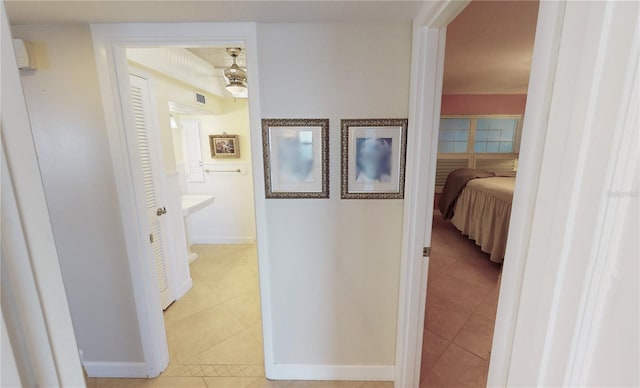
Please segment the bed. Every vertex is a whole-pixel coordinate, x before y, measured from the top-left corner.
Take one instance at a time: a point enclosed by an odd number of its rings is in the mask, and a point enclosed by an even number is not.
[[[515,180],[515,176],[496,176],[506,174],[499,174],[469,169],[461,169],[465,171],[454,170],[447,179],[439,207],[445,219],[450,218],[453,225],[466,236],[475,241],[482,251],[488,253],[492,262],[503,263],[506,246],[511,209]],[[446,206],[442,206],[443,198]],[[453,178],[451,174],[456,174]]]

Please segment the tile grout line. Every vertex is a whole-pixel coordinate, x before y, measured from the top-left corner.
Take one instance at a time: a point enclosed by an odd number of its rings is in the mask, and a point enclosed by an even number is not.
[[[241,331],[228,337],[213,344],[204,350],[193,355],[190,357],[196,357],[216,346],[234,337],[243,333],[246,329],[243,331]],[[188,363],[183,363],[180,365],[228,365],[228,364],[208,364]],[[253,337],[253,336],[250,332],[249,334]],[[230,364],[229,365],[233,365],[234,364]]]
[[[442,356],[446,351],[449,347],[453,341],[454,340],[449,340],[434,332],[430,330],[426,329],[423,330],[428,331],[442,339],[448,342],[447,343],[447,344],[443,350],[438,356],[429,370],[426,370],[427,374],[434,368]],[[423,343],[424,341],[424,334],[423,336]],[[420,375],[421,375],[422,378],[422,372]],[[421,363],[422,365],[422,360]]]
[[[486,361],[489,361],[482,356],[477,354],[472,350],[468,349],[463,345],[456,342],[455,341],[459,334],[461,333],[465,326],[474,314],[478,314],[475,312],[482,303],[481,301],[471,312],[460,328],[453,337],[451,341],[451,343],[453,343],[457,346],[474,355]],[[488,294],[488,292],[492,289],[488,289],[490,290],[482,297],[485,298]],[[485,318],[484,316],[480,315],[481,317]]]
[[[426,377],[435,367],[444,354],[448,349],[453,342],[452,340],[447,342],[449,343],[448,344],[436,359],[436,360],[433,364],[433,365],[427,372],[425,376]]]
[[[255,325],[257,322],[261,322],[261,318],[257,321],[252,323],[251,325],[247,326],[242,322],[241,318],[236,315],[234,311],[227,306],[226,307],[226,303],[230,301],[251,293],[247,292],[243,293],[224,302],[222,302],[232,315],[239,321],[241,325],[245,327],[246,330],[249,330],[251,326]]]
[[[459,330],[456,333],[450,341],[450,342],[470,353],[486,361],[490,361],[482,356],[476,353],[472,350],[467,348],[462,344],[455,342],[455,341],[458,336],[462,331],[473,315],[476,314],[479,307],[482,303],[482,301],[476,306],[470,310],[470,313],[463,323]],[[487,292],[483,295],[482,300],[488,295],[492,288],[489,288]],[[480,314],[478,314],[482,317],[488,319]],[[437,333],[431,332],[437,335]],[[457,307],[462,307],[461,305]],[[444,337],[438,335],[442,338]]]
[[[446,260],[453,259],[450,263],[440,268],[437,274],[430,279],[428,285],[431,286],[435,281],[446,282],[448,276],[450,280],[465,286],[479,290],[477,302],[466,306],[461,306],[457,300],[446,299],[466,316],[458,329],[450,340],[438,333],[429,330],[432,334],[446,341],[446,345],[436,358],[432,365],[423,376],[428,377],[450,349],[453,345],[469,355],[484,362],[490,361],[464,346],[456,342],[475,314],[485,319],[490,319],[478,312],[490,293],[494,291],[495,284],[489,281],[492,277],[492,268],[485,267],[484,261],[481,266],[479,261],[472,259],[480,257],[474,254],[479,248],[475,242],[469,244],[470,240],[460,234],[458,230],[449,227],[444,223],[438,222],[436,212],[434,212],[434,221],[433,230],[438,229],[441,233],[434,232],[432,238],[432,248],[439,244],[445,245],[446,249],[442,251],[443,256],[447,256]],[[451,272],[458,267],[467,272]],[[470,335],[476,334],[468,329]],[[454,247],[448,246],[455,243]],[[423,380],[421,386],[425,385]]]

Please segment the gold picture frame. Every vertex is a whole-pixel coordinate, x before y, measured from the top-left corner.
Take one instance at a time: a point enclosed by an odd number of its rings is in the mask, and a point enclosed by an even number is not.
[[[221,135],[209,135],[211,156],[214,159],[229,159],[240,158],[240,152],[239,135],[233,135],[223,134]]]

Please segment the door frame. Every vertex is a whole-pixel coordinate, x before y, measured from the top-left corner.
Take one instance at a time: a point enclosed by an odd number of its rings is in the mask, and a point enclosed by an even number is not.
[[[116,173],[116,184],[128,255],[134,296],[139,324],[139,332],[142,343],[145,369],[139,377],[157,377],[168,365],[168,349],[164,324],[152,261],[145,259],[146,234],[140,231],[140,211],[136,207],[136,193],[134,189],[131,157],[127,149],[123,104],[122,93],[128,89],[128,68],[125,49],[129,47],[178,46],[231,46],[244,45],[247,52],[247,66],[251,75],[248,80],[252,162],[253,171],[262,171],[261,119],[259,93],[256,23],[122,23],[118,24],[91,24],[92,35],[113,166]],[[269,262],[266,237],[266,212],[263,174],[253,173],[253,180],[262,321],[265,375],[271,377],[273,369],[272,322],[271,316]]]
[[[447,26],[470,2],[449,0],[444,2],[428,2],[414,20],[411,75],[408,147],[406,167],[407,175],[403,224],[403,238],[396,350],[395,385],[399,387],[415,387],[419,386],[429,258],[423,256],[423,247],[430,247],[434,196],[435,174]],[[515,334],[515,329],[520,302],[533,210],[536,203],[538,179],[541,169],[551,97],[558,60],[558,49],[561,38],[565,4],[561,2],[540,2],[521,144],[520,163],[515,187],[512,219],[520,222],[511,222],[500,290],[500,296],[495,328],[504,334],[494,338],[489,371],[488,386],[506,386]]]

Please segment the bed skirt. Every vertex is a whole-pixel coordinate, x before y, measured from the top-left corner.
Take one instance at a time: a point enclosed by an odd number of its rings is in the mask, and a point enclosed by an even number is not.
[[[456,228],[475,242],[483,252],[490,254],[490,260],[497,263],[502,263],[505,255],[511,208],[511,198],[502,198],[473,187],[477,185],[468,184],[462,191],[457,201],[454,215],[451,221]],[[480,179],[472,182],[481,181]]]

